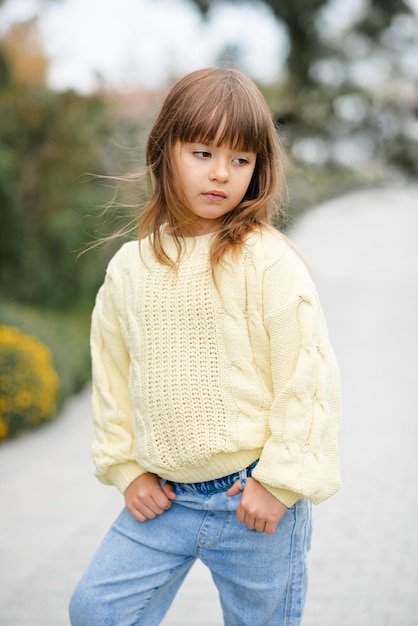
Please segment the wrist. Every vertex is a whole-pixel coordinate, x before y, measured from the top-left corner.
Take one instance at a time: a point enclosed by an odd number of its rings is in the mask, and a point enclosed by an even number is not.
[[[289,490],[273,487],[265,483],[259,483],[282,504],[287,508],[291,507],[299,500],[301,496]]]

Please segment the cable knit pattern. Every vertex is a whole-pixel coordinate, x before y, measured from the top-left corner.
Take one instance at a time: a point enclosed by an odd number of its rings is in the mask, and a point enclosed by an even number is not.
[[[139,474],[149,471],[171,481],[192,482],[214,479],[237,471],[260,458],[253,476],[289,507],[302,496],[318,503],[334,493],[340,486],[338,447],[337,442],[341,410],[340,384],[338,370],[315,288],[303,263],[278,232],[265,231],[249,235],[240,258],[227,257],[218,274],[218,291],[213,283],[209,261],[209,249],[213,234],[184,239],[182,256],[177,272],[154,259],[148,240],[126,243],[110,262],[104,283],[99,291],[93,315],[91,340],[93,363],[93,408],[96,432],[93,451],[97,475],[102,482],[115,484],[122,492]],[[173,239],[166,234],[164,241],[165,250],[175,258],[176,250]]]

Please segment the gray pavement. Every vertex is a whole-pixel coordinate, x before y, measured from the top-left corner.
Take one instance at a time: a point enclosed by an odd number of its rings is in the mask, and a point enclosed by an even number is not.
[[[345,413],[341,442],[344,487],[339,494],[314,509],[314,536],[310,559],[310,587],[303,626],[418,626],[418,435],[417,385],[418,380],[418,188],[363,191],[343,197],[310,211],[294,228],[291,236],[309,261],[315,276],[342,371]],[[43,429],[0,447],[0,626],[68,626],[67,604],[73,588],[102,536],[123,504],[117,490],[100,485],[94,477],[89,450],[92,434],[89,390],[70,400],[58,420]],[[197,564],[192,570],[162,625],[167,626],[222,626],[216,590],[205,567]]]

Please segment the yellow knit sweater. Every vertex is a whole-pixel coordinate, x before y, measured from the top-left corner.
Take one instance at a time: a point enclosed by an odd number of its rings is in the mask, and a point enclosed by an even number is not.
[[[338,443],[341,403],[339,372],[315,288],[303,263],[278,232],[251,233],[239,258],[227,256],[218,276],[218,291],[213,282],[208,256],[212,235],[184,238],[182,258],[176,271],[156,261],[148,240],[124,244],[108,265],[105,281],[98,294],[92,320],[93,408],[96,436],[92,447],[97,476],[104,483],[116,485],[122,492],[136,478],[147,470],[171,481],[190,482],[205,481],[228,475],[260,459],[253,476],[288,507],[304,496],[317,504],[333,494],[340,486]],[[163,240],[166,251],[176,259],[175,242],[166,234]]]

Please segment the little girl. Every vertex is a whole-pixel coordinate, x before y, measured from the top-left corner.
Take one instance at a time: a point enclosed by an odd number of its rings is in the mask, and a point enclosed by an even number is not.
[[[276,200],[282,186],[283,157],[276,130],[264,98],[253,83],[237,70],[207,69],[191,73],[173,86],[150,133],[146,151],[151,195],[140,220],[138,240],[124,244],[111,260],[93,312],[91,342],[93,366],[93,406],[96,437],[92,448],[98,479],[116,486],[124,495],[126,506],[108,533],[74,593],[70,607],[72,626],[155,626],[161,622],[185,576],[198,557],[208,566],[218,589],[226,626],[295,626],[301,623],[307,583],[306,561],[311,531],[311,502],[320,503],[338,490],[340,483],[337,439],[340,419],[340,387],[338,369],[314,285],[303,262],[283,235],[271,226]]]

